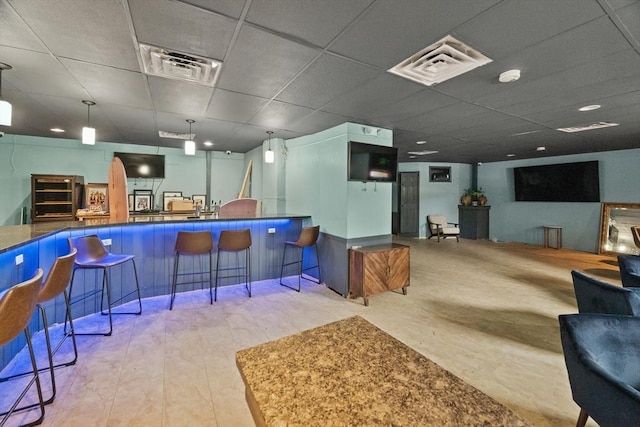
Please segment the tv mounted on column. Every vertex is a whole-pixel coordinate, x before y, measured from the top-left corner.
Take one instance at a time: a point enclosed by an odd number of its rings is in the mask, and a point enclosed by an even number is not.
[[[382,182],[395,182],[397,173],[397,148],[350,141],[349,146],[348,171],[348,180],[365,182],[369,181]]]

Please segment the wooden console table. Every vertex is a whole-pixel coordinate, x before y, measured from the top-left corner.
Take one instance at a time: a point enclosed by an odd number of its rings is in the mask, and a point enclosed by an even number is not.
[[[509,409],[360,317],[355,316],[241,351],[236,354],[236,362],[245,385],[247,403],[257,426],[388,426],[395,425],[418,426],[531,426],[528,422]]]
[[[543,247],[547,248],[562,249],[562,227],[558,226],[547,225],[543,227]],[[555,246],[551,246],[550,241],[550,231],[555,231]]]
[[[392,243],[386,244],[356,248],[350,250],[349,293],[350,298],[364,297],[364,304],[368,307],[368,297],[385,291],[401,289],[406,296],[406,289],[409,285],[410,272],[410,246]]]

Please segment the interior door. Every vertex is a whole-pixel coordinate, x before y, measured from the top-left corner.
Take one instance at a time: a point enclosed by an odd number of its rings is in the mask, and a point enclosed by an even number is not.
[[[399,172],[398,194],[399,230],[399,234],[408,237],[418,237],[419,233],[419,172]]]

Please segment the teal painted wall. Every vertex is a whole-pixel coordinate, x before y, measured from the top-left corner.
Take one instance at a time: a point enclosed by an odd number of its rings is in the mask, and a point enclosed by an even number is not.
[[[543,158],[490,163],[486,163],[478,168],[478,184],[483,187],[491,205],[490,224],[490,236],[502,241],[510,241],[537,244],[542,244],[542,225],[560,225],[563,229],[563,247],[583,251],[597,253],[600,227],[601,203],[523,202],[515,202],[513,176],[514,167],[599,160],[599,167],[601,202],[640,203],[640,149],[636,149]]]
[[[84,183],[106,183],[108,179],[108,170],[114,151],[165,155],[165,179],[128,179],[128,192],[132,194],[135,189],[152,189],[156,195],[155,206],[161,208],[163,191],[182,191],[185,196],[206,193],[206,161],[204,152],[198,151],[195,156],[185,156],[182,150],[178,149],[99,142],[94,146],[83,146],[79,140],[22,136],[6,134],[0,142],[0,225],[15,225],[20,223],[20,213],[23,206],[30,210],[31,202],[31,174],[67,174],[84,176]],[[212,152],[212,200],[228,201],[236,197],[240,189],[244,175],[244,154],[227,155],[221,152]]]
[[[310,214],[315,224],[321,224],[323,232],[348,239],[372,236],[389,235],[391,231],[391,183],[366,184],[347,181],[348,141],[355,141],[388,146],[392,146],[392,134],[390,130],[374,128],[352,123],[346,123],[315,134],[285,141],[288,151],[286,162],[286,212]]]
[[[446,163],[430,163],[415,162],[411,163],[399,163],[399,172],[419,172],[420,176],[419,229],[419,237],[427,237],[426,215],[439,214],[445,215],[448,221],[458,223],[458,207],[460,198],[466,188],[470,188],[472,167],[468,164]],[[443,167],[444,166],[451,167],[451,182],[429,182],[429,166]],[[394,211],[397,211],[397,194],[394,203]]]

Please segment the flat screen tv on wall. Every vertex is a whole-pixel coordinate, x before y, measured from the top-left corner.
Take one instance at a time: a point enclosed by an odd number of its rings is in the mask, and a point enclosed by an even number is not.
[[[125,168],[127,178],[165,178],[165,159],[164,155],[145,154],[135,153],[129,153],[115,152],[114,157],[120,158]]]
[[[348,179],[351,181],[360,181],[365,182],[369,181],[384,182],[395,182],[397,173],[397,148],[350,141],[349,146],[348,173]]]
[[[515,200],[520,201],[574,202],[600,202],[598,161],[590,161],[588,162],[566,163],[514,168]]]

